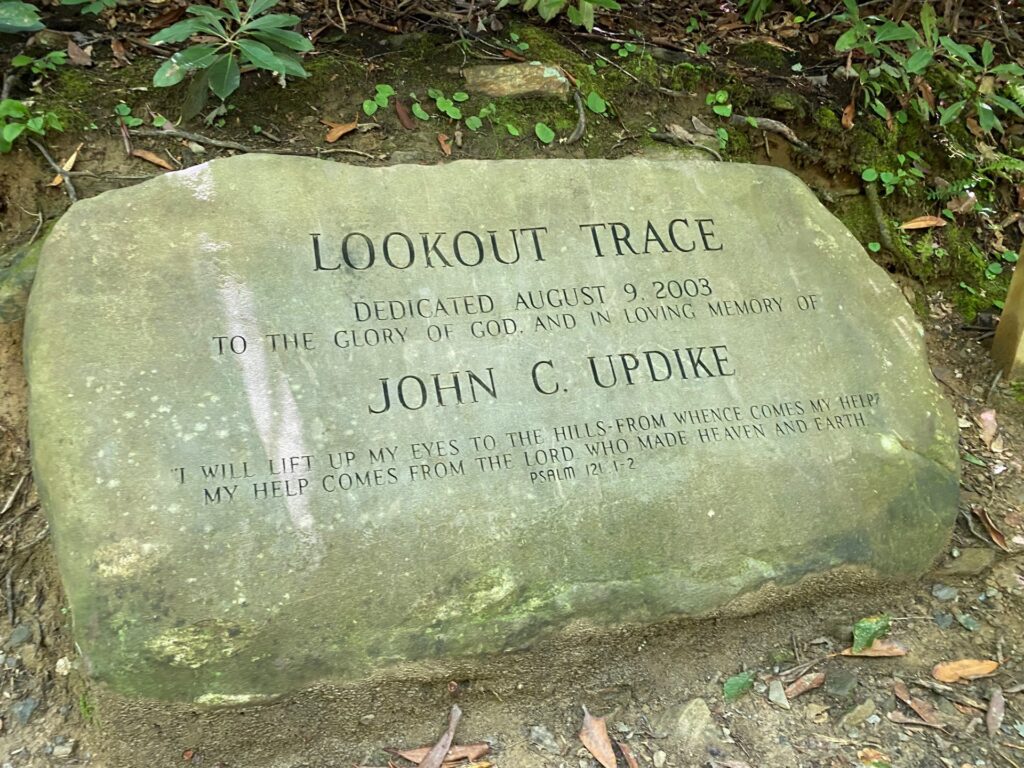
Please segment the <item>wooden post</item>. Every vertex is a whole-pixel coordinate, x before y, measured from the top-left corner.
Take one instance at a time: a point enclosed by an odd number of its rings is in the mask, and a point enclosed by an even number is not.
[[[1010,379],[1016,379],[1024,376],[1024,268],[1019,260],[1014,271],[1002,314],[996,330],[992,351],[994,361],[1002,368],[1004,376]],[[1024,245],[1019,254],[1024,260]]]

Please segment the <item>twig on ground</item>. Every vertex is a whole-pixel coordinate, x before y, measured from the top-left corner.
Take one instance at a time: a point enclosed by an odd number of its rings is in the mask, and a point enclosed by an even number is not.
[[[889,230],[889,226],[880,202],[876,185],[872,182],[865,183],[865,192],[871,208],[879,230],[879,240],[882,246],[886,248],[890,253],[897,253]]]
[[[16,497],[25,481],[28,477],[28,473],[24,473],[9,496],[4,506],[0,511],[0,516],[2,516],[10,510]]]
[[[810,149],[809,145],[798,137],[793,130],[783,123],[767,118],[762,118],[733,114],[729,120],[731,125],[748,125],[762,131],[775,133],[780,135],[792,144],[802,149]]]
[[[650,134],[652,139],[664,142],[680,147],[691,147],[703,150],[715,157],[718,161],[722,161],[723,159],[720,153],[711,147],[705,145],[698,142],[690,142],[683,139],[670,133],[662,132],[657,132]]]
[[[573,92],[573,96],[578,112],[578,120],[575,128],[570,135],[563,143],[569,145],[574,144],[582,138],[586,129],[586,123],[585,110],[581,96],[577,88]]]
[[[11,73],[4,77],[2,86],[0,86],[0,101],[8,98],[15,82],[16,82],[17,78],[15,74]]]
[[[45,147],[35,139],[30,137],[28,140],[42,154],[44,158],[49,164],[62,178],[65,191],[72,203],[77,202],[78,199],[76,190],[71,179],[69,172],[57,163],[53,159]]]
[[[348,154],[362,157],[373,160],[383,160],[387,155],[376,155],[358,150],[346,148],[333,148],[325,149],[313,148],[297,149],[268,147],[264,148],[247,146],[237,142],[214,139],[206,136],[178,129],[137,129],[132,131],[134,135],[150,137],[178,138],[225,149],[246,153],[260,153],[305,156],[315,156],[327,154]]]
[[[7,604],[7,614],[10,625],[14,626],[16,617],[15,608],[15,598],[13,580],[13,572],[14,570],[13,565],[8,571],[5,578],[5,597]]]

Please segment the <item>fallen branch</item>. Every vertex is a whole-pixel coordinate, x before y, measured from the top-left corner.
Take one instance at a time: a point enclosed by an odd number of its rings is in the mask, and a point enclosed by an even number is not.
[[[63,180],[63,185],[67,195],[72,203],[77,202],[78,199],[76,190],[71,179],[69,172],[59,165],[51,156],[45,147],[34,138],[29,137],[28,140],[38,150],[53,169],[60,175]]]
[[[783,123],[770,119],[733,114],[730,118],[730,124],[739,126],[747,125],[766,132],[771,132],[780,135],[792,144],[800,149],[809,150],[810,146],[798,137],[793,130]]]
[[[268,147],[264,148],[247,146],[237,142],[215,139],[202,135],[179,129],[137,129],[130,132],[136,136],[178,138],[220,148],[246,153],[260,153],[303,156],[316,156],[328,154],[348,154],[362,157],[373,160],[383,160],[385,155],[376,155],[358,150],[345,148],[318,149],[320,148],[295,149]]]
[[[876,185],[872,182],[865,183],[865,192],[871,208],[879,230],[879,240],[882,246],[891,253],[895,254],[897,252],[890,234],[888,223],[881,205]]]
[[[576,127],[570,135],[563,143],[569,145],[574,144],[582,138],[586,129],[585,109],[582,100],[582,98],[578,90],[573,90],[573,96],[578,112],[578,119]]]
[[[665,132],[656,132],[649,135],[652,139],[673,145],[679,147],[690,147],[700,149],[710,154],[719,161],[723,160],[721,154],[711,147],[695,141],[688,141],[674,134]]]

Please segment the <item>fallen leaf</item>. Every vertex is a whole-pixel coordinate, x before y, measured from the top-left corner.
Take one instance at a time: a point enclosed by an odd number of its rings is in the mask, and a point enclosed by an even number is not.
[[[991,660],[967,659],[960,659],[955,661],[943,662],[935,665],[932,670],[932,676],[941,682],[951,683],[976,679],[988,676],[994,673],[999,666],[998,662]]]
[[[448,728],[438,741],[430,750],[425,757],[419,764],[421,768],[440,768],[451,746],[455,731],[462,714],[462,712],[458,705],[453,705],[450,712],[449,723]]]
[[[489,753],[490,745],[486,743],[474,743],[476,744],[451,746],[443,759],[444,763],[456,762],[464,760],[475,761]],[[405,750],[390,749],[386,751],[417,764],[421,763],[430,751],[431,747],[426,746],[415,749]]]
[[[445,134],[439,134],[437,138],[442,152],[446,157],[451,156],[452,150],[449,137]]]
[[[612,745],[608,735],[604,718],[594,718],[587,709],[583,707],[584,718],[581,730],[578,735],[580,740],[595,759],[605,768],[616,768],[616,759]]]
[[[132,156],[137,158],[142,159],[166,170],[171,171],[176,170],[168,161],[151,151],[143,149],[133,149]]]
[[[519,54],[509,49],[505,49],[502,51],[502,55],[511,60],[519,62],[525,62],[528,60]]]
[[[77,159],[78,153],[84,144],[80,143],[66,161],[60,167],[65,171],[71,171],[73,168]],[[56,187],[61,185],[63,182],[63,176],[57,174],[51,181],[48,186]]]
[[[616,740],[617,745],[621,751],[627,763],[627,768],[640,768],[637,760],[633,754],[630,748],[626,743]]]
[[[717,136],[716,131],[709,126],[697,116],[693,116],[691,120],[694,130],[703,135],[710,136]]]
[[[980,506],[971,504],[971,512],[982,522],[993,542],[1003,550],[1009,552],[1010,550],[1007,544],[1005,536],[991,518],[987,510]]]
[[[828,721],[830,706],[823,704],[812,703],[808,705],[805,711],[805,715],[808,720],[815,724],[821,725]]]
[[[977,120],[972,117],[967,117],[965,123],[969,131],[977,138],[982,138],[985,136],[985,132],[980,126]]]
[[[941,729],[943,726],[930,723],[923,720],[905,715],[898,711],[890,711],[886,716],[888,720],[898,724],[937,728]]]
[[[91,51],[91,47],[88,49],[84,49],[76,44],[73,40],[68,39],[67,44],[67,52],[70,63],[75,66],[88,67],[92,66]]]
[[[913,697],[910,693],[906,685],[901,681],[897,681],[894,685],[894,692],[897,698],[899,699],[914,711],[919,717],[930,725],[937,727],[942,727],[942,721],[938,714],[938,711],[927,701]]]
[[[854,653],[859,653],[871,646],[874,641],[887,635],[891,626],[891,618],[885,614],[880,614],[861,619],[854,624],[853,631],[853,642],[852,649]]]
[[[930,110],[935,111],[936,107],[936,102],[933,90],[927,81],[922,78],[917,78],[915,82],[922,96],[929,106]]]
[[[417,126],[416,121],[411,114],[409,108],[399,99],[394,100],[394,107],[400,123],[407,130],[416,130]]]
[[[343,136],[351,132],[356,129],[358,124],[356,120],[346,123],[339,123],[322,119],[319,121],[330,128],[325,137],[325,142],[330,143],[334,143]]]
[[[986,726],[990,737],[994,737],[999,731],[1002,725],[1005,713],[1005,698],[1003,692],[999,687],[995,687],[991,692],[988,709],[986,715]]]
[[[857,756],[861,763],[868,765],[878,762],[881,763],[890,763],[892,759],[883,753],[873,748],[868,747],[858,751]]]
[[[903,230],[910,230],[923,229],[935,227],[943,227],[947,225],[948,221],[938,216],[928,215],[923,215],[902,223],[899,228]]]
[[[855,104],[851,102],[850,104],[845,107],[842,114],[841,123],[844,128],[848,130],[853,128],[855,124],[855,117],[856,111]]]
[[[811,690],[821,687],[824,683],[826,678],[824,673],[818,672],[804,675],[799,678],[784,690],[787,698],[791,700]]]
[[[723,685],[723,694],[726,701],[733,701],[744,695],[751,690],[756,674],[752,671],[747,671],[737,675],[733,676],[727,679]]]
[[[114,37],[111,41],[111,48],[115,63],[115,67],[126,66],[130,64],[130,59],[128,58],[126,49],[123,40]]]
[[[981,429],[981,439],[985,443],[986,447],[990,447],[992,442],[998,432],[998,424],[996,416],[996,411],[993,409],[987,409],[978,414],[975,420]]]
[[[897,657],[907,655],[908,649],[899,642],[887,639],[876,639],[871,646],[860,651],[854,651],[852,647],[842,650],[841,654],[845,656],[862,657]]]
[[[783,709],[789,710],[791,706],[786,695],[782,682],[778,679],[773,679],[769,685],[768,698],[770,702]]]

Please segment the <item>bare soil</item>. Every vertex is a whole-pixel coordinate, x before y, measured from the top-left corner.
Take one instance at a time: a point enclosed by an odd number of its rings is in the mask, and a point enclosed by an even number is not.
[[[900,767],[1024,765],[1024,619],[1024,480],[1020,456],[1024,443],[1024,407],[1019,386],[998,379],[989,359],[990,317],[965,322],[952,306],[948,292],[896,274],[925,325],[931,365],[961,420],[961,442],[965,455],[961,517],[947,551],[932,574],[917,584],[812,584],[803,603],[770,601],[771,610],[744,618],[686,621],[595,636],[579,632],[481,667],[468,662],[393,675],[354,686],[324,685],[261,708],[216,711],[123,700],[85,681],[30,468],[20,322],[0,326],[0,665],[0,766],[88,765],[118,768],[187,765],[302,767],[407,764],[382,750],[430,744],[442,733],[453,702],[465,712],[456,742],[488,741],[496,766],[596,766],[577,740],[583,707],[606,718],[612,735],[629,746],[640,766],[867,766],[877,753]],[[250,83],[221,127],[191,127],[200,134],[273,150],[312,150],[344,163],[444,162],[434,130],[405,131],[392,114],[360,121],[371,127],[328,147],[319,118],[351,119],[376,82],[391,82],[400,93],[458,86],[459,56],[415,49],[416,41],[361,31],[347,45],[329,49],[316,86],[283,96]],[[138,181],[161,170],[127,154],[111,108],[122,98],[142,117],[174,108],[170,95],[143,90],[153,63],[141,59],[130,67],[117,70],[108,62],[50,85],[40,98],[60,101],[76,118],[70,130],[50,143],[54,156],[63,160],[82,142],[74,179],[79,198]],[[616,95],[620,120],[595,119],[585,141],[551,149],[491,133],[464,135],[454,157],[601,156],[679,151],[645,140],[642,123],[683,123],[704,104],[699,88],[688,99],[668,96],[627,78]],[[67,205],[62,189],[48,186],[54,174],[37,153],[21,148],[0,162],[0,244],[22,242]],[[827,197],[857,188],[856,178],[834,156],[841,151],[805,117],[791,126],[820,149],[813,157],[793,152],[787,141],[770,134],[750,145],[744,159],[789,167]],[[834,655],[849,644],[852,623],[865,616],[884,612],[894,617],[892,637],[910,649],[906,657],[851,658]],[[768,680],[802,666],[826,673],[825,686],[793,700],[788,711],[767,701]],[[181,167],[227,152],[213,143],[135,135],[132,141]],[[930,671],[937,662],[966,658],[995,659],[1001,664],[991,677],[935,690]],[[941,713],[942,728],[893,722],[892,717],[918,717],[892,693],[896,679]],[[723,680],[746,668],[758,673],[753,692],[731,703],[723,698]],[[984,719],[995,686],[1006,695],[1003,728],[990,737]],[[988,408],[995,411],[1002,444],[984,442],[977,417]],[[699,698],[707,706],[708,728],[678,718],[682,706]],[[574,106],[523,104],[523,114],[544,108],[571,126],[577,118]],[[743,70],[748,88],[768,87],[771,79]],[[834,102],[832,93],[813,93],[814,106]],[[530,728],[547,728],[552,744]]]

